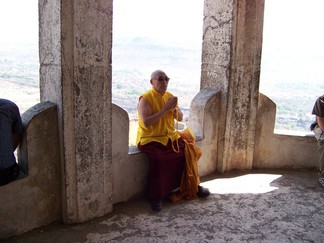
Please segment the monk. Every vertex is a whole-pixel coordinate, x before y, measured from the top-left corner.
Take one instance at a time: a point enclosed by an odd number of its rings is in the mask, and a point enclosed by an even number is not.
[[[148,156],[149,162],[149,166],[147,186],[147,195],[151,203],[152,210],[159,211],[162,209],[162,200],[169,197],[172,193],[176,193],[180,186],[181,181],[185,180],[186,167],[186,158],[185,151],[186,143],[179,135],[176,130],[174,124],[175,120],[181,121],[183,118],[183,114],[178,106],[178,98],[174,96],[167,90],[170,78],[161,70],[156,70],[151,75],[150,83],[153,87],[139,97],[138,109],[139,125],[136,143],[138,148]],[[208,197],[210,194],[209,190],[197,184],[194,189],[198,197]],[[198,173],[193,176],[198,178],[194,180],[199,182]]]

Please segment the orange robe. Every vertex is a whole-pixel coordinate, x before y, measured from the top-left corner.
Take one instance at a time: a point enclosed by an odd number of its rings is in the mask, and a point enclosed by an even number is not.
[[[192,132],[189,128],[180,133],[181,138],[185,141],[185,162],[184,169],[181,180],[179,192],[170,196],[171,201],[174,202],[178,201],[184,198],[190,200],[198,198],[197,194],[198,190],[198,185],[200,184],[200,180],[198,174],[198,161],[202,155],[200,148],[195,145],[196,139]]]

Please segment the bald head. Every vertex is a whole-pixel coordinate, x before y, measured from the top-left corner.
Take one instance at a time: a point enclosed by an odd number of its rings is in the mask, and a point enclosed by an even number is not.
[[[160,76],[166,76],[165,72],[161,70],[158,70],[154,71],[151,75],[151,80],[154,79],[156,79]]]
[[[154,89],[158,92],[163,95],[166,92],[168,85],[169,78],[167,76],[162,70],[156,70],[151,74],[151,78],[150,82],[152,85],[153,89]]]

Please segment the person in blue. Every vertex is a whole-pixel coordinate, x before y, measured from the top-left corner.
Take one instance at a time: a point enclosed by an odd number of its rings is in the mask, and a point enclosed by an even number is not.
[[[23,132],[23,127],[21,118],[18,106],[13,102],[9,100],[0,98],[0,186],[6,185],[17,178],[19,174],[20,169],[15,157],[14,152],[18,146],[22,136]]]
[[[316,101],[313,108],[312,114],[316,115],[316,121],[312,124],[311,129],[315,134],[315,138],[317,139],[318,145],[319,157],[320,155],[319,162],[319,182],[323,188],[324,186],[324,95],[321,95]]]

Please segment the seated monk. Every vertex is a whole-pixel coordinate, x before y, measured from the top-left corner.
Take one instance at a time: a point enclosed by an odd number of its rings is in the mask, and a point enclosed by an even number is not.
[[[167,91],[169,80],[168,76],[161,70],[152,72],[150,81],[152,88],[140,96],[138,106],[139,125],[136,144],[138,148],[148,156],[149,161],[149,165],[147,187],[147,195],[151,203],[151,208],[155,211],[160,211],[162,208],[162,200],[169,197],[173,202],[183,198],[190,199],[194,199],[200,197],[208,197],[210,194],[209,190],[199,185],[198,169],[197,162],[201,155],[199,148],[194,146],[191,140],[190,147],[187,140],[183,139],[176,130],[174,124],[175,120],[181,121],[184,116],[178,106],[178,99]],[[195,156],[188,156],[191,154]]]

